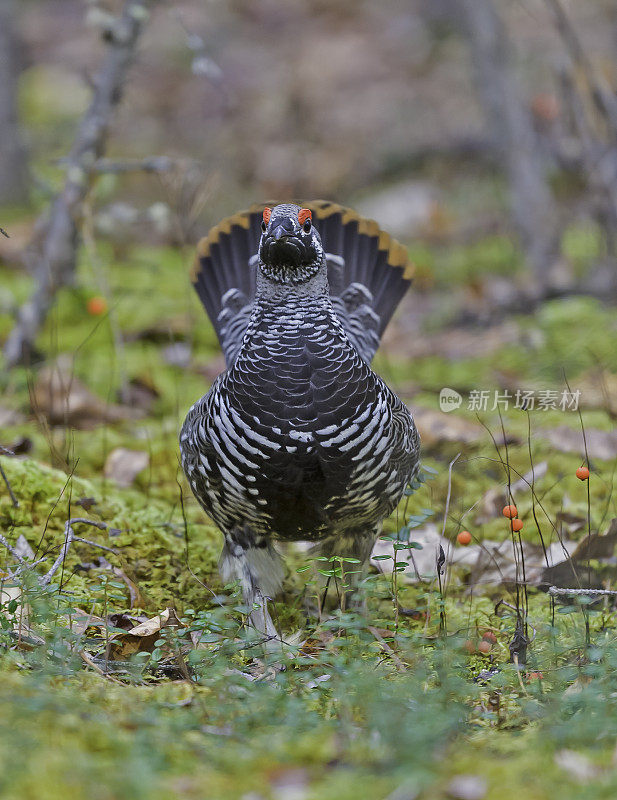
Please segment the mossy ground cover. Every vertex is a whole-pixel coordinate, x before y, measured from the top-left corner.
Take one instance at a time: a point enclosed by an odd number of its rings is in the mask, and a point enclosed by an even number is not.
[[[285,594],[274,608],[282,629],[307,645],[267,654],[242,627],[244,610],[232,587],[222,587],[216,568],[221,538],[190,496],[178,465],[177,430],[187,409],[210,385],[219,356],[215,339],[186,278],[191,253],[173,249],[126,248],[121,254],[101,244],[82,252],[77,284],[63,292],[38,343],[48,365],[58,354],[71,353],[73,374],[103,401],[116,404],[121,386],[134,379],[153,388],[153,404],[136,419],[79,429],[48,425],[28,400],[38,371],[19,369],[2,376],[2,405],[26,415],[2,430],[1,445],[28,436],[33,446],[26,458],[1,458],[19,508],[0,482],[0,530],[13,544],[21,534],[46,562],[36,569],[41,576],[61,548],[67,519],[77,516],[107,523],[106,531],[76,526],[76,535],[112,549],[113,553],[76,540],[50,587],[41,590],[31,574],[26,581],[31,630],[44,640],[27,650],[12,637],[15,611],[3,600],[0,669],[0,796],[10,798],[274,798],[445,798],[452,779],[464,773],[484,779],[488,799],[614,798],[617,788],[613,756],[617,734],[617,656],[615,618],[608,604],[589,608],[590,642],[586,641],[584,609],[574,604],[554,610],[545,592],[529,589],[527,665],[519,670],[509,659],[517,622],[517,590],[511,585],[468,587],[466,571],[452,572],[445,592],[437,580],[417,585],[373,573],[368,582],[369,612],[365,619],[345,613],[319,625],[305,623],[303,598],[318,589],[299,569],[311,560],[307,553],[290,552]],[[478,415],[488,431],[472,441],[430,441],[423,454],[428,478],[388,522],[385,533],[394,534],[423,508],[441,529],[450,482],[450,504],[444,532],[455,548],[457,532],[466,527],[476,541],[509,539],[508,521],[498,515],[477,523],[479,506],[487,491],[506,485],[505,457],[513,479],[544,461],[547,473],[517,502],[524,541],[540,544],[534,513],[547,544],[556,540],[560,511],[585,521],[573,538],[606,528],[617,512],[613,490],[615,460],[592,458],[590,489],[574,476],[582,456],[555,449],[538,431],[562,426],[581,431],[576,412],[489,410]],[[377,367],[394,386],[412,382],[418,387],[410,406],[438,411],[438,391],[446,385],[462,392],[513,384],[563,390],[564,374],[574,390],[600,367],[608,377],[617,373],[617,323],[614,311],[588,298],[547,302],[536,315],[515,320],[526,335],[487,354],[455,361],[436,355],[410,362],[399,355],[377,358]],[[150,617],[173,606],[182,626],[164,630],[155,649],[133,655],[106,676],[104,638],[119,631],[78,633],[69,622],[75,607],[98,617],[115,611]],[[492,239],[425,259],[424,270],[438,289],[475,278],[497,262],[504,275],[521,267],[510,240]],[[120,446],[148,452],[150,466],[123,490],[102,474],[109,452]],[[586,404],[583,392],[584,428],[609,432],[615,427],[609,402]],[[5,272],[1,300],[7,309],[27,296],[30,281],[21,273]],[[176,366],[166,348],[179,342],[191,349],[189,366]],[[110,313],[93,317],[86,308],[93,295],[105,296]],[[590,232],[572,232],[567,243],[584,267],[580,242]],[[189,676],[164,668],[176,646]],[[486,630],[496,637],[485,654],[476,647]],[[462,405],[456,415],[477,425],[476,413]],[[499,440],[503,423],[510,444],[496,448],[489,433]],[[561,766],[572,751],[578,759],[578,771]],[[0,320],[0,339],[10,330],[8,315]],[[393,594],[412,615],[396,614]],[[130,584],[139,588],[138,600],[131,609]],[[92,653],[96,669],[81,657]]]

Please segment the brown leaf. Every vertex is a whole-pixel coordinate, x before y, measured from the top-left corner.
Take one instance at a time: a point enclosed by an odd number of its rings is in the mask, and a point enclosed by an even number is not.
[[[90,509],[98,504],[94,497],[84,497],[77,500],[74,504],[83,508],[87,513]]]
[[[555,754],[555,763],[570,775],[570,777],[580,783],[586,783],[591,780],[598,778],[601,771],[587,756],[568,749],[563,749]]]
[[[507,485],[499,487],[492,487],[487,490],[480,501],[479,509],[476,519],[476,524],[480,525],[484,524],[501,515],[503,507],[509,503]],[[511,485],[510,491],[514,498],[517,499],[527,492],[531,492],[531,487],[532,479],[536,482],[546,474],[548,467],[547,462],[541,462],[535,465],[533,472],[529,471]]]
[[[75,634],[80,635],[84,634],[88,628],[105,628],[107,623],[101,618],[91,614],[85,610],[78,607],[68,616],[71,629]]]
[[[147,621],[148,617],[129,614],[125,612],[115,612],[108,615],[107,620],[113,627],[122,629],[128,632],[135,627],[140,624]]]
[[[181,624],[176,615],[174,609],[170,607],[159,614],[137,625],[125,633],[115,635],[109,643],[107,658],[114,660],[126,660],[136,653],[141,652],[152,652],[163,628],[170,626],[179,627]]]
[[[69,425],[79,428],[88,429],[106,422],[116,422],[143,416],[139,410],[126,406],[120,406],[104,401],[89,390],[73,373],[72,357],[65,355],[59,357],[55,365],[45,366],[39,372],[31,397],[31,403],[35,413],[43,414],[52,425]]]
[[[483,427],[477,422],[455,414],[451,412],[447,413],[438,410],[416,407],[413,410],[413,416],[419,432],[423,445],[427,447],[445,442],[452,442],[464,444],[474,444],[482,440],[487,434]]]
[[[609,530],[606,534],[592,533],[584,538],[578,545],[576,549],[572,555],[572,559],[576,561],[583,561],[589,559],[610,559],[614,556],[615,548],[617,544],[617,519],[613,519]]]
[[[486,779],[478,775],[462,774],[452,778],[446,790],[447,796],[453,800],[483,800],[487,793],[488,787]]]
[[[586,527],[587,521],[585,517],[562,510],[559,510],[556,515],[556,522],[560,523],[560,527],[562,531],[566,530],[570,534],[574,533]]]
[[[113,480],[119,487],[126,488],[131,485],[139,473],[143,471],[149,464],[149,457],[147,452],[132,450],[120,447],[115,449],[108,454],[104,468],[105,477]]]
[[[584,458],[585,451],[583,435],[581,429],[576,429],[565,426],[558,426],[557,428],[547,429],[538,429],[535,434],[547,440],[553,447],[561,452],[572,453],[577,453]],[[589,457],[593,459],[611,460],[617,456],[617,431],[606,431],[595,429],[585,429],[585,435]]]
[[[11,443],[6,443],[2,445],[4,451],[3,454],[12,456],[23,455],[28,453],[32,450],[33,444],[32,440],[29,437],[21,436]]]
[[[594,367],[577,379],[575,388],[581,391],[580,403],[583,408],[598,408],[607,410],[614,417],[617,413],[617,375],[613,374],[602,368]]]
[[[177,341],[182,341],[186,340],[190,332],[190,325],[185,317],[177,317],[170,319],[166,319],[149,327],[125,335],[126,341],[146,341],[155,343],[166,344]]]
[[[160,396],[160,392],[150,380],[137,377],[130,380],[122,394],[122,401],[134,408],[142,409],[147,414],[151,409],[156,401]]]
[[[18,411],[4,406],[0,406],[0,429],[19,424],[24,421],[24,415]]]
[[[486,328],[473,329],[468,327],[451,328],[431,334],[423,332],[421,336],[410,337],[405,330],[388,335],[388,348],[391,353],[403,356],[408,359],[440,356],[448,360],[458,361],[462,359],[487,356],[506,345],[519,343],[521,339],[520,325],[510,320],[499,325]]]

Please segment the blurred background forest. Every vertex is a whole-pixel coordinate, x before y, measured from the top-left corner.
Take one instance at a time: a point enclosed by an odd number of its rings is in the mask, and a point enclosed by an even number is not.
[[[444,285],[455,295],[463,278],[467,297],[441,297],[441,304],[455,303],[457,312],[490,319],[501,305],[525,309],[529,300],[581,291],[603,297],[616,291],[615,251],[617,208],[617,105],[614,94],[617,12],[610,1],[563,5],[561,0],[534,0],[500,4],[485,0],[417,2],[238,2],[133,3],[143,18],[125,50],[115,16],[122,5],[102,2],[6,2],[2,3],[0,126],[1,130],[0,194],[4,225],[12,230],[0,251],[5,268],[54,273],[53,285],[74,283],[73,253],[87,216],[93,237],[112,243],[115,254],[133,243],[182,246],[193,242],[223,217],[255,200],[324,197],[355,206],[411,245],[418,264],[417,292]],[[71,212],[76,228],[54,238],[42,217],[35,231],[34,212],[45,208],[75,166],[84,170],[84,188]],[[81,123],[94,91],[101,108],[91,117],[105,128],[89,144]],[[32,336],[9,342],[4,349],[11,364],[28,357]],[[112,85],[105,85],[104,63],[114,50],[126,59]],[[3,311],[9,316],[16,298],[3,297]],[[452,255],[452,246],[465,248],[468,255]]]
[[[0,0],[0,608],[0,694],[9,722],[0,732],[0,793],[12,798],[118,797],[315,798],[487,798],[614,797],[617,678],[614,598],[592,608],[571,603],[556,624],[553,589],[580,586],[611,592],[616,581],[617,507],[613,491],[617,448],[617,5],[607,0]],[[242,610],[215,570],[221,538],[190,496],[178,463],[177,430],[188,408],[225,366],[213,331],[189,282],[194,245],[217,222],[253,202],[330,199],[376,220],[410,249],[415,280],[385,336],[374,367],[411,407],[421,433],[426,480],[386,527],[397,548],[411,550],[397,586],[390,539],[377,545],[371,613],[357,652],[314,630],[296,668],[267,680],[240,646]],[[453,634],[464,637],[465,662],[441,671],[438,641],[446,605]],[[293,574],[277,609],[285,629],[301,629],[303,581]],[[130,631],[173,606],[174,617],[143,637]],[[523,527],[516,538],[500,512],[514,498]],[[97,708],[89,742],[74,725],[86,706]],[[66,546],[75,514],[98,526]],[[460,397],[460,407],[445,414],[439,396],[444,387]],[[63,746],[54,751],[44,725],[63,731]],[[434,553],[443,551],[447,572],[440,576]],[[462,529],[470,530],[471,546],[458,546]],[[591,470],[591,480],[575,478],[580,465]],[[17,619],[29,591],[28,619]],[[536,404],[518,402],[525,390]]]

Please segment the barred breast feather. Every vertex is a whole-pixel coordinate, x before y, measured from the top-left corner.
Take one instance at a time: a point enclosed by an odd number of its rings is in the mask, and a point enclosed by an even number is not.
[[[248,602],[278,587],[281,573],[272,540],[319,540],[326,553],[348,550],[365,563],[384,518],[394,509],[419,467],[419,438],[410,412],[370,366],[382,333],[410,283],[412,271],[405,250],[375,224],[338,205],[315,201],[302,207],[288,203],[264,210],[261,205],[223,221],[199,246],[193,282],[219,337],[228,368],[190,410],[180,433],[181,462],[196,498],[225,534],[222,574],[240,578]],[[264,611],[259,627],[271,632],[271,622]]]

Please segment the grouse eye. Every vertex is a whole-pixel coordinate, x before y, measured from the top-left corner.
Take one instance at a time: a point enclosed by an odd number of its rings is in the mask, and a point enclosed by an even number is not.
[[[266,233],[267,226],[265,220],[262,220],[261,224],[261,228],[262,232]]]
[[[305,233],[309,233],[311,230],[312,225],[311,220],[310,218],[307,218],[303,225],[303,229]]]

